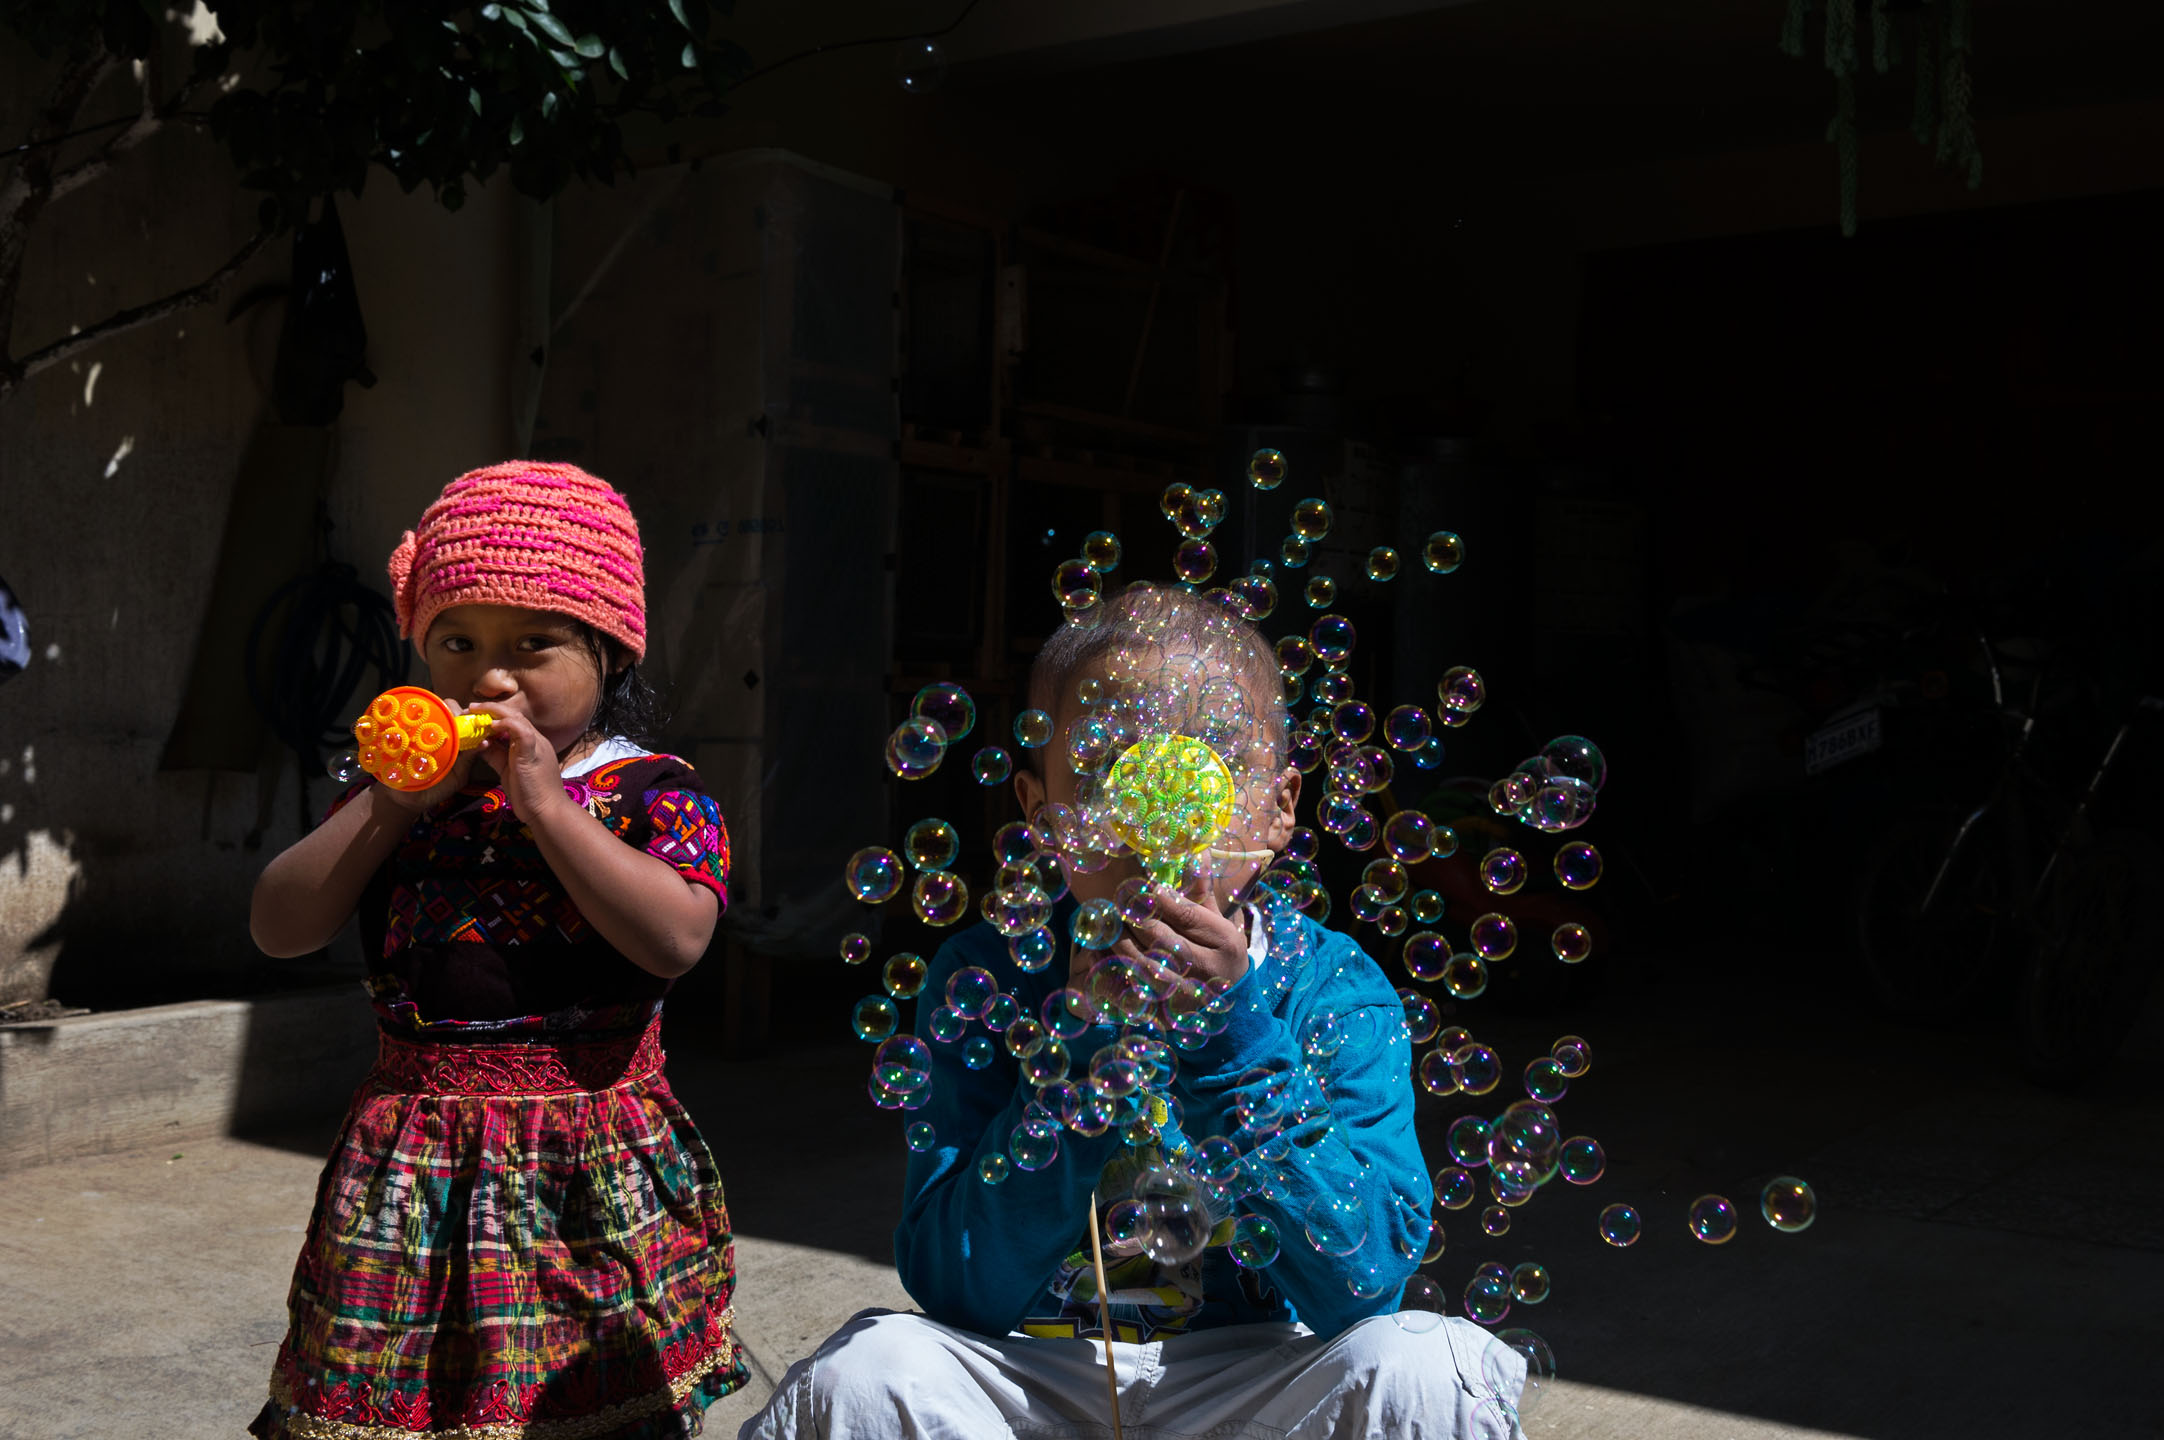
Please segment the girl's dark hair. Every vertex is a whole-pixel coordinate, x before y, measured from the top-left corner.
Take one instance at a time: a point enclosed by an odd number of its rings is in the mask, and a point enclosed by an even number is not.
[[[621,736],[640,745],[652,745],[669,719],[660,694],[640,672],[638,661],[628,659],[620,643],[591,626],[579,622],[580,636],[596,663],[600,681],[600,699],[588,726],[588,733],[604,737]]]

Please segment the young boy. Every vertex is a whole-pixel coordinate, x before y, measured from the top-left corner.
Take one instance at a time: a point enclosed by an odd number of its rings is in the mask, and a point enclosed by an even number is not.
[[[1203,734],[1231,764],[1237,796],[1235,820],[1210,850],[1212,877],[1158,892],[1154,914],[1130,926],[1113,952],[1158,976],[1151,954],[1176,956],[1191,981],[1224,983],[1222,1030],[1172,1049],[1171,1118],[1160,1146],[1187,1154],[1208,1137],[1234,1136],[1265,1184],[1230,1207],[1275,1236],[1247,1249],[1248,1269],[1227,1254],[1228,1214],[1199,1256],[1161,1265],[1136,1247],[1116,1247],[1105,1257],[1113,1336],[1104,1336],[1090,1256],[1089,1207],[1120,1201],[1155,1147],[1131,1150],[1120,1126],[1061,1129],[1056,1154],[1038,1169],[1011,1163],[1039,1090],[1004,1046],[983,1069],[967,1068],[957,1045],[934,1042],[930,1099],[910,1118],[931,1123],[937,1140],[911,1159],[895,1245],[898,1274],[925,1314],[865,1311],[792,1369],[739,1440],[840,1436],[1105,1437],[1112,1433],[1104,1347],[1109,1342],[1123,1429],[1131,1437],[1510,1437],[1524,1362],[1469,1321],[1393,1311],[1428,1241],[1431,1187],[1414,1131],[1409,1047],[1395,990],[1352,940],[1316,925],[1250,882],[1292,836],[1301,775],[1289,766],[1276,655],[1260,632],[1208,600],[1176,589],[1134,586],[1101,602],[1093,623],[1065,625],[1035,660],[1029,701],[1053,716],[1052,739],[1015,783],[1025,815],[1060,816],[1076,809],[1080,782],[1067,743],[1091,693],[1114,728]],[[1032,1018],[1055,989],[1082,985],[1099,955],[1064,944],[1075,903],[1113,898],[1139,862],[1077,865],[1071,843],[1063,862],[1073,893],[1050,927],[1074,960],[1025,973],[994,926],[981,924],[948,941],[931,963],[919,1014],[927,1017],[957,970],[981,966]],[[1100,1025],[1067,1042],[1077,1080],[1118,1030]]]

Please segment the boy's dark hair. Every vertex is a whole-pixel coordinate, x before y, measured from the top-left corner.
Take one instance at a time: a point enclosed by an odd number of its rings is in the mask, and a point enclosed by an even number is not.
[[[1067,620],[1048,638],[1033,659],[1025,692],[1028,706],[1056,716],[1062,689],[1076,671],[1120,646],[1137,644],[1170,649],[1178,647],[1219,658],[1242,685],[1256,713],[1260,737],[1280,764],[1286,755],[1286,716],[1275,649],[1259,627],[1209,596],[1168,585],[1137,581],[1106,597],[1079,618]],[[1021,752],[1037,774],[1044,775],[1044,752],[1061,742],[1056,735],[1051,745]]]
[[[619,736],[643,746],[654,743],[668,718],[658,691],[640,672],[637,660],[627,660],[622,645],[585,622],[578,622],[580,637],[595,661],[599,675],[600,697],[586,733],[603,737]]]

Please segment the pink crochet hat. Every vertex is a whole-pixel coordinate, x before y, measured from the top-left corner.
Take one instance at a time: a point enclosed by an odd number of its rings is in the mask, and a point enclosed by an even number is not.
[[[501,604],[554,612],[583,621],[622,644],[634,660],[643,657],[646,642],[642,548],[635,519],[624,497],[605,482],[570,464],[515,460],[467,473],[450,482],[424,513],[417,530],[408,531],[389,559],[388,570],[401,637],[423,642],[437,613],[459,604]]]

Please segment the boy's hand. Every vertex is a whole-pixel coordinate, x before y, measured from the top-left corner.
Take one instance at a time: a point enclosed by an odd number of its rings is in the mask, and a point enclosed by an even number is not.
[[[523,822],[531,825],[538,815],[558,804],[571,803],[563,785],[560,762],[551,742],[525,717],[494,703],[483,702],[468,708],[495,717],[476,754],[486,757],[496,772],[515,815]]]
[[[1156,905],[1151,918],[1128,926],[1129,936],[1114,952],[1125,954],[1130,943],[1142,950],[1156,949],[1170,952],[1186,963],[1188,977],[1201,982],[1219,978],[1229,985],[1245,975],[1249,967],[1249,940],[1242,921],[1168,887],[1155,887]]]

